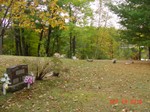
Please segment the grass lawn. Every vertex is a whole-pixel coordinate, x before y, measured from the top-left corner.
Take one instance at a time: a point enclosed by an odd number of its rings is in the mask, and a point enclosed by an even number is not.
[[[0,90],[0,112],[150,112],[150,62],[146,62],[136,61],[132,64],[126,65],[125,62],[127,61],[119,61],[115,64],[108,60],[95,60],[92,62],[88,62],[84,60],[76,60],[62,59],[64,68],[68,69],[70,71],[63,72],[60,77],[50,77],[47,79],[40,81],[36,81],[32,86],[30,90],[25,89],[18,91],[14,93],[9,93],[5,96],[3,96]],[[23,64],[23,59],[31,59],[35,57],[26,57],[4,56],[0,56],[0,75],[4,74],[6,67],[18,64]]]

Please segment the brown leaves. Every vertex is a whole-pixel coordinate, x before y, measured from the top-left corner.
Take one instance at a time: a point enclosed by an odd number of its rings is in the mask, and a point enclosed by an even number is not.
[[[65,62],[63,59],[64,68],[69,68],[69,73],[68,70],[63,70],[67,72],[64,72],[59,78],[51,77],[50,76],[49,80],[38,81],[32,86],[31,90],[25,90],[16,92],[10,96],[13,96],[4,102],[7,104],[0,107],[9,109],[10,111],[16,108],[16,111],[23,111],[17,108],[25,109],[28,111],[38,112],[39,111],[47,112],[56,111],[56,112],[61,111],[66,112],[70,111],[81,112],[86,112],[90,111],[95,112],[138,112],[148,111],[148,107],[150,103],[149,98],[149,83],[146,81],[149,80],[149,65],[132,64],[131,66],[124,65],[124,62],[119,62],[114,65],[111,61],[99,61],[95,60],[91,63],[84,61],[77,60],[79,61],[71,61],[66,59]],[[122,104],[122,99],[127,99],[128,101],[134,99],[140,99],[143,101],[143,105],[137,104],[130,104],[130,102],[127,104]],[[117,99],[120,101],[115,105],[110,105],[110,99]],[[3,65],[2,63],[6,63],[8,60],[7,58],[6,61],[1,61],[1,65]]]

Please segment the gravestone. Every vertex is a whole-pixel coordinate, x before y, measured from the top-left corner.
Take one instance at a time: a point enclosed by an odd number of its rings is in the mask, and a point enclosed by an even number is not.
[[[6,69],[6,73],[7,73],[10,79],[10,83],[12,84],[9,84],[9,88],[8,91],[14,91],[19,90],[27,86],[28,85],[24,83],[24,79],[26,75],[27,77],[28,73],[28,65],[16,65],[18,66],[13,66]]]

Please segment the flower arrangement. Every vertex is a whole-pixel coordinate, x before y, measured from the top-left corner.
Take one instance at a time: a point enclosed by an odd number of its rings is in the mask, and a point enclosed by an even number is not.
[[[24,80],[24,83],[31,84],[33,83],[33,77],[31,76],[26,76]]]
[[[8,85],[12,83],[8,82],[10,81],[10,79],[8,75],[9,74],[4,73],[4,74],[3,76],[0,80],[3,84],[3,94],[6,95],[6,90],[8,89]]]
[[[27,88],[29,89],[31,84],[33,84],[35,80],[35,78],[32,72],[31,75],[25,76],[24,83],[27,83]]]

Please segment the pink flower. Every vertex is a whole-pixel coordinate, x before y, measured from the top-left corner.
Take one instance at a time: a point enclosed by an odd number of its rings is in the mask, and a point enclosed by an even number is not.
[[[33,82],[33,77],[31,76],[26,76],[24,80],[24,83],[32,84]]]

